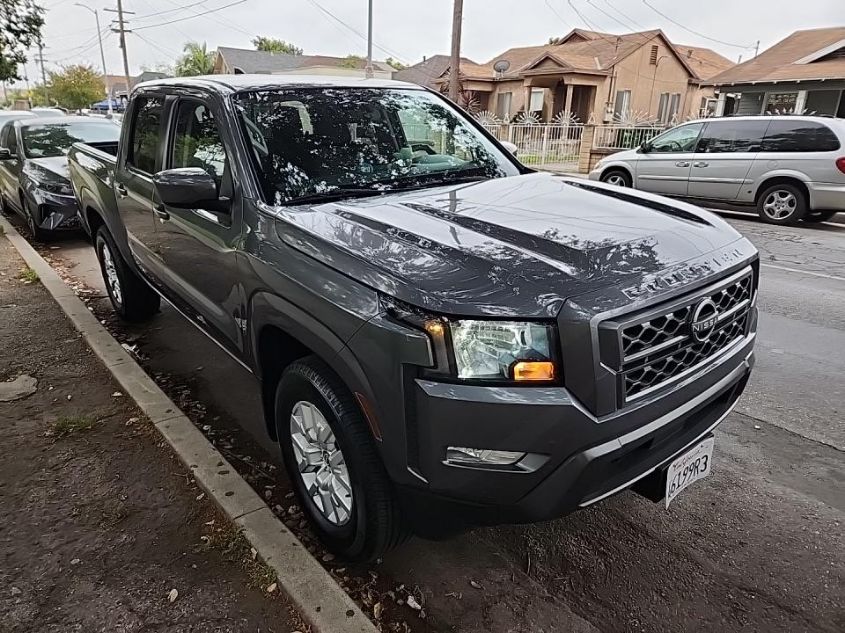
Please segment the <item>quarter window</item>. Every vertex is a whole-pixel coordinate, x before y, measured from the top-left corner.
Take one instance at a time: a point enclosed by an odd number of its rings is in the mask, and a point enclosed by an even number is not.
[[[803,120],[790,121],[786,120],[775,120],[770,123],[763,142],[763,152],[821,152],[836,151],[841,147],[839,141],[831,129],[820,123]]]
[[[769,123],[766,119],[758,121],[744,121],[712,122],[707,124],[698,145],[697,152],[713,153],[760,152],[762,145],[763,138]]]
[[[222,181],[227,161],[223,143],[213,116],[207,106],[196,101],[182,100],[178,106],[174,138],[171,154],[170,166],[174,168],[197,167],[206,171],[215,179],[219,187]]]
[[[157,151],[159,145],[160,125],[163,108],[163,100],[159,97],[141,97],[136,99],[132,125],[131,139],[127,159],[128,164],[143,172],[151,174],[155,171]]]

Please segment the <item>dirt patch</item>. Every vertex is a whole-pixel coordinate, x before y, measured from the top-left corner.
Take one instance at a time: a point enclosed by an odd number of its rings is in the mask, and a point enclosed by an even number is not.
[[[198,487],[148,422],[114,382],[36,279],[22,279],[23,262],[4,238],[0,243],[0,382],[26,374],[39,379],[35,394],[0,406],[0,506],[0,632],[114,631],[127,632],[146,630],[195,632],[308,630],[278,590],[266,592],[273,580]]]

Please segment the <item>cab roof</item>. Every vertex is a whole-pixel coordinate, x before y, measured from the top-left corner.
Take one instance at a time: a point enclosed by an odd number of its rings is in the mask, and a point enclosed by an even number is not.
[[[232,75],[216,74],[192,77],[181,77],[158,79],[138,84],[136,88],[150,88],[158,86],[188,87],[192,86],[216,89],[222,92],[234,92],[301,87],[409,89],[424,90],[421,86],[406,82],[381,79],[368,79],[351,76],[306,75],[237,74]]]

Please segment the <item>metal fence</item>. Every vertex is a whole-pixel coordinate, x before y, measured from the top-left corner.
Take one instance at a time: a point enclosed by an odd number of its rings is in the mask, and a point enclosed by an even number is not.
[[[499,140],[511,142],[517,146],[517,156],[523,164],[537,166],[560,171],[571,171],[577,169],[583,126],[579,124],[541,124],[523,123],[512,124],[498,123],[485,123],[484,127]]]
[[[593,147],[605,149],[631,149],[639,147],[642,143],[651,139],[665,130],[668,126],[661,126],[601,125],[597,125],[594,132]]]

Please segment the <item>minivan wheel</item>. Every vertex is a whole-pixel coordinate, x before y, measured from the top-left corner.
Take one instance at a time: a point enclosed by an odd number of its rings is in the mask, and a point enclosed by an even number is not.
[[[160,298],[151,288],[130,269],[117,248],[111,235],[105,226],[101,226],[95,236],[95,249],[109,298],[115,311],[122,319],[132,322],[141,322],[149,319],[160,309]]]
[[[327,548],[336,555],[351,561],[374,560],[406,539],[408,532],[392,488],[368,427],[352,395],[332,370],[317,357],[311,356],[292,363],[284,372],[276,390],[275,422],[284,464],[306,518]]]
[[[803,218],[807,212],[807,203],[805,195],[797,186],[787,183],[771,185],[759,195],[757,206],[759,216],[766,222],[779,225],[792,224]]]
[[[611,169],[602,174],[601,181],[609,184],[621,187],[631,187],[632,183],[630,175],[625,171],[618,169]]]
[[[809,222],[815,223],[828,221],[832,219],[837,215],[838,211],[836,210],[828,210],[824,211],[813,211],[808,213],[803,217],[804,221]]]

